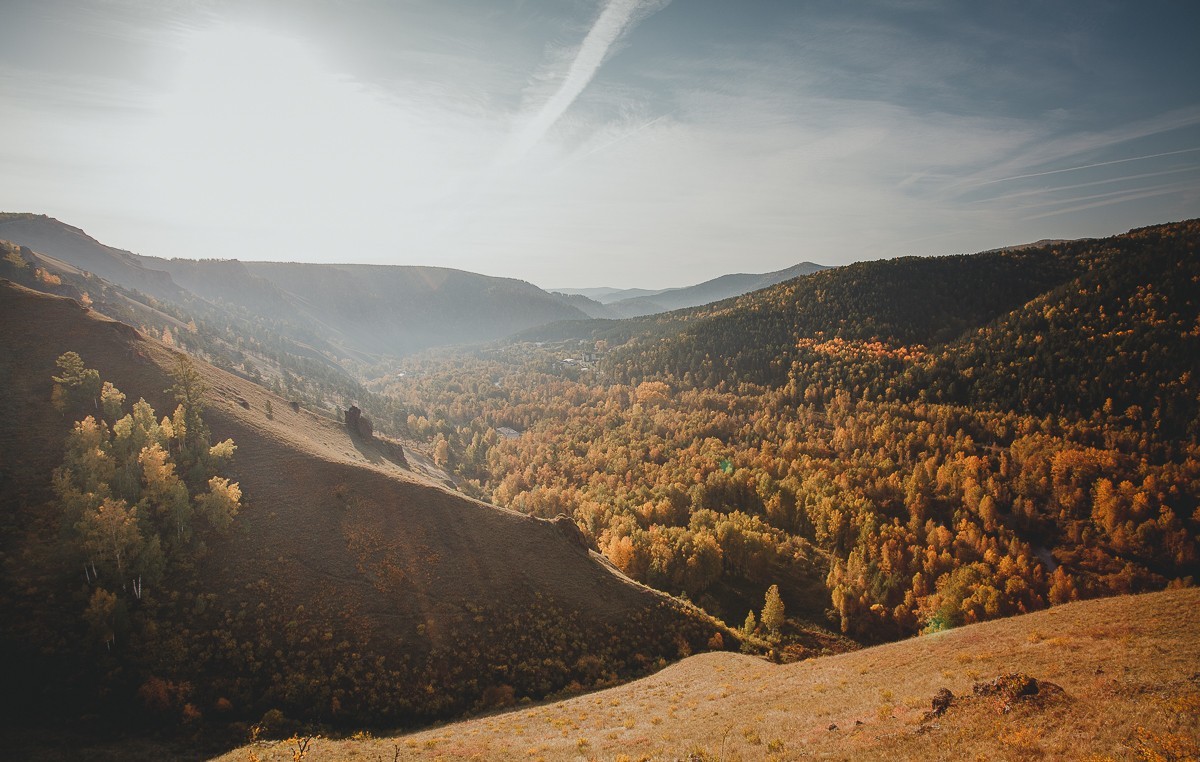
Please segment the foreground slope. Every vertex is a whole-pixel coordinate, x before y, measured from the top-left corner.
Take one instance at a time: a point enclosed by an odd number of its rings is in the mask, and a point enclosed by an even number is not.
[[[366,740],[315,740],[308,749],[312,759],[665,759],[734,760],[822,758],[827,759],[1196,759],[1200,742],[1200,590],[1186,589],[1069,604],[1045,611],[839,655],[783,666],[728,652],[696,655],[643,680],[570,700],[462,722],[407,736]],[[1039,681],[1038,693],[1027,698],[988,692],[984,686],[1001,675],[1020,673]],[[241,761],[252,751],[262,761],[292,759],[288,744],[262,744],[228,753],[222,760]],[[944,687],[956,697],[940,716],[929,716],[933,697]]]
[[[632,582],[612,570],[563,526],[474,502],[410,474],[389,446],[348,436],[345,426],[303,410],[236,376],[201,364],[209,386],[205,416],[217,441],[231,436],[238,446],[230,471],[244,492],[244,507],[228,536],[209,536],[191,568],[180,567],[132,608],[130,629],[111,652],[88,637],[79,615],[89,592],[79,568],[65,568],[48,551],[62,527],[48,488],[70,422],[52,408],[50,379],[58,355],[71,349],[133,399],[143,397],[161,413],[171,409],[166,392],[176,352],[68,299],[43,295],[0,280],[0,376],[7,386],[0,400],[1,637],[6,717],[110,712],[125,721],[141,710],[136,690],[152,677],[188,689],[186,703],[203,716],[254,720],[271,708],[291,717],[343,724],[410,721],[445,716],[476,706],[632,676],[658,660],[703,647],[718,628],[694,610]]]

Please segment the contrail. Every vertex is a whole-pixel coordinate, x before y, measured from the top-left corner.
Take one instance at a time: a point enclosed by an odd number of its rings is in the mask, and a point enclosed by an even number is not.
[[[537,144],[566,111],[590,82],[605,59],[612,45],[638,21],[665,6],[669,0],[609,0],[584,40],[559,88],[525,124],[514,134],[498,163],[505,165],[516,162]]]
[[[1007,177],[978,183],[975,187],[1022,179],[1075,171],[1135,161],[1143,160],[1200,151],[1200,146],[1186,149],[1141,156],[1119,159],[1072,167]]]

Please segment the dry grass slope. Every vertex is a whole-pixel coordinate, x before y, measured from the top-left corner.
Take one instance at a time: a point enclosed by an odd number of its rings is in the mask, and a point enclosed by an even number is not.
[[[406,736],[360,740],[313,740],[307,760],[444,759],[653,759],[740,760],[813,758],[855,760],[982,759],[1195,760],[1200,750],[1200,590],[1187,589],[1085,602],[850,653],[782,666],[730,653],[699,654],[636,682],[564,701],[470,720]],[[1062,694],[1045,687],[1038,698],[1005,702],[993,696],[973,696],[973,684],[1017,671],[1062,687]],[[290,744],[279,742],[238,749],[221,758],[221,762],[292,760]],[[941,717],[927,718],[932,698],[944,687],[958,697]]]
[[[247,381],[201,363],[210,387],[205,415],[216,442],[231,436],[238,446],[230,471],[245,492],[245,506],[230,536],[214,541],[200,566],[189,621],[163,624],[179,630],[180,641],[201,643],[175,662],[205,664],[206,674],[186,675],[201,695],[218,677],[234,693],[227,696],[250,720],[272,705],[296,716],[346,723],[432,717],[469,709],[489,687],[512,686],[517,696],[560,690],[571,681],[606,680],[678,655],[681,641],[698,651],[716,628],[696,611],[629,580],[569,539],[554,524],[468,499],[396,464],[371,443],[349,437],[344,426],[301,409]],[[65,299],[45,295],[0,280],[0,376],[7,386],[0,398],[0,496],[14,526],[27,526],[29,534],[0,538],[5,554],[16,556],[16,544],[36,537],[52,469],[60,459],[66,424],[49,403],[55,357],[71,349],[133,399],[143,396],[160,412],[171,409],[166,393],[175,351]],[[579,663],[578,656],[603,642],[610,664]],[[480,674],[480,665],[496,665],[492,674]],[[196,701],[215,702],[219,697],[198,695]]]

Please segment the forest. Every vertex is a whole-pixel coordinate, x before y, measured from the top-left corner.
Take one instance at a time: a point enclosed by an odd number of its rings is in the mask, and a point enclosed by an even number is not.
[[[405,362],[371,387],[408,412],[401,432],[428,443],[437,460],[462,478],[464,491],[539,517],[567,512],[613,563],[638,581],[690,599],[731,624],[741,623],[776,583],[792,616],[831,624],[861,641],[885,640],[1020,613],[1082,598],[1192,584],[1198,569],[1200,514],[1200,256],[1200,223],[1192,221],[1134,231],[1124,236],[967,256],[864,263],[815,274],[723,303],[630,324],[601,321],[560,325],[482,350],[430,353]],[[603,358],[592,367],[571,359],[586,352]]]

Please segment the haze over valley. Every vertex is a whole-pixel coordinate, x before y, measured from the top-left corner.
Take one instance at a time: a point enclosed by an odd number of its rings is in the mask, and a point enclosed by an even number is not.
[[[1200,759],[1200,605],[1200,106],[1195,11],[1183,5],[873,3],[690,3],[649,0],[489,3],[39,3],[17,1],[0,15],[0,506],[0,741],[6,758],[297,760],[386,759]]]

